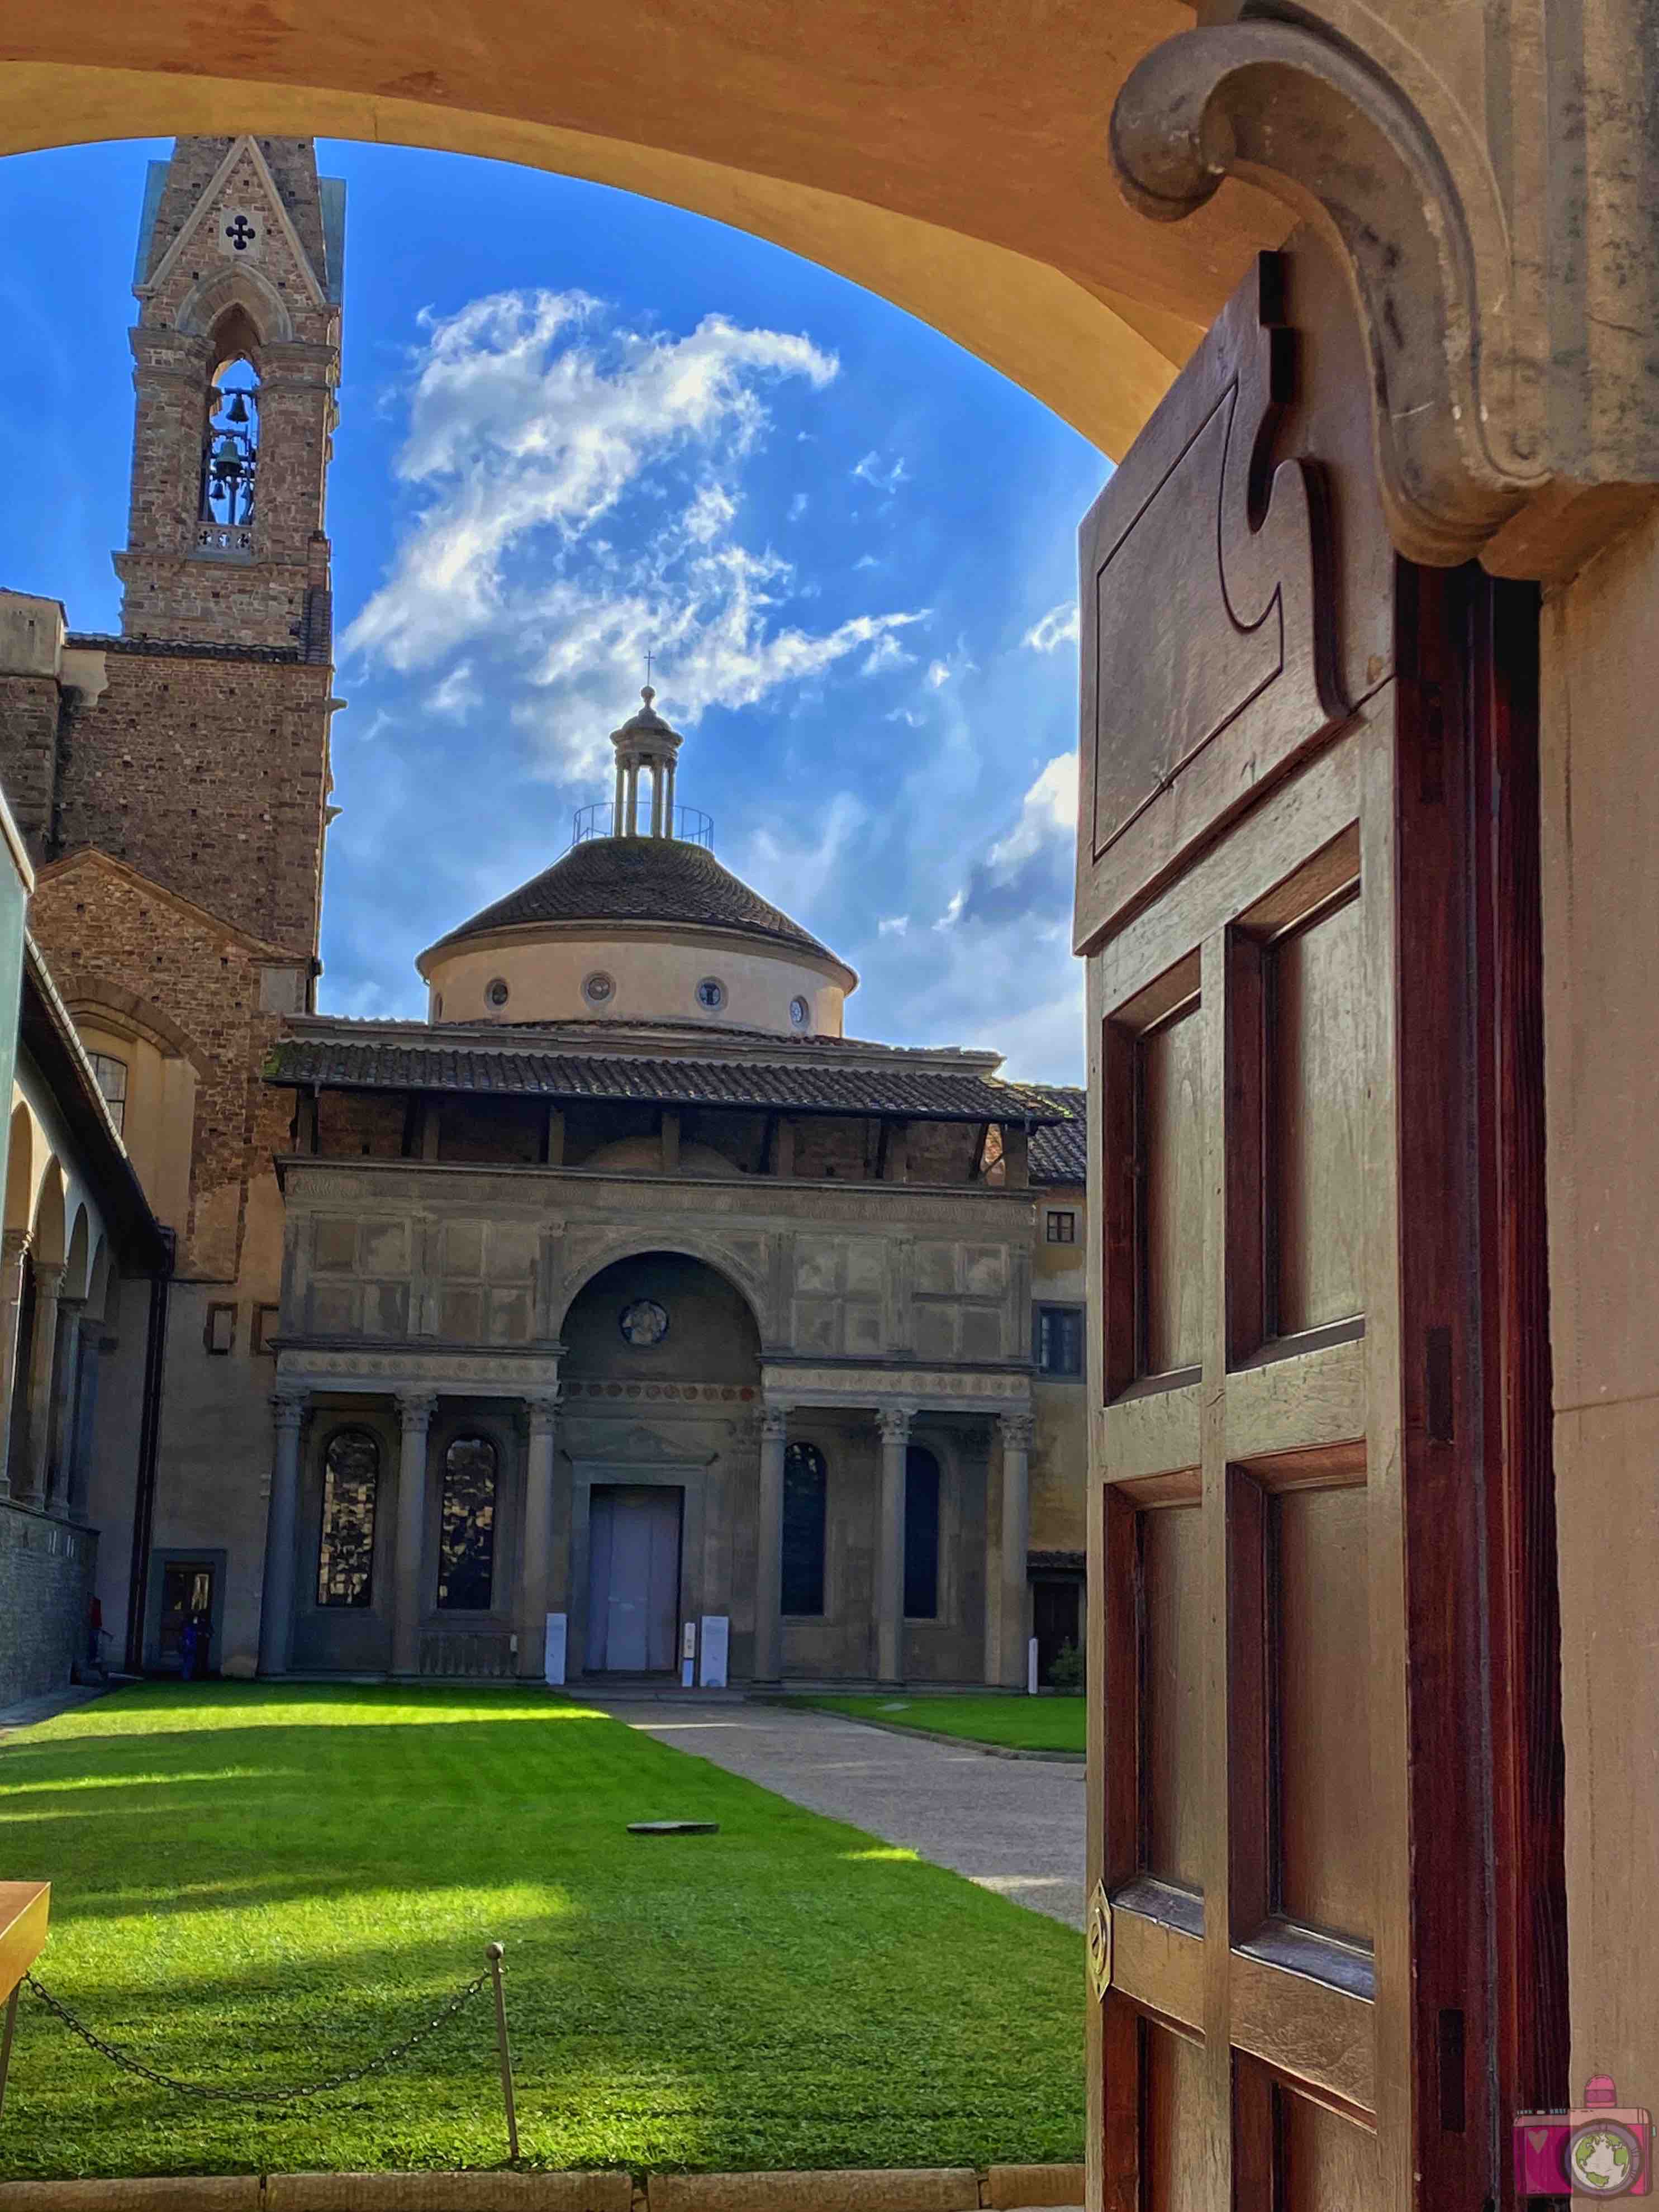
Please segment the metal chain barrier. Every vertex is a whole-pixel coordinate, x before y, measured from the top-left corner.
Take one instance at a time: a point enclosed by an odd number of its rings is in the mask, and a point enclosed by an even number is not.
[[[493,1979],[496,1984],[498,2023],[509,2115],[512,2110],[505,2065],[505,2014],[500,1990],[499,1947],[491,1945],[491,1966],[458,1992],[435,2015],[381,2054],[360,2064],[311,2082],[279,2087],[229,2087],[185,2081],[161,2071],[99,2035],[52,1993],[32,1972],[24,1977],[29,1989],[48,2010],[86,2045],[117,2067],[168,2091],[204,2100],[255,2106],[289,2102],[338,2089],[389,2068],[410,2054],[466,2006]],[[516,2155],[516,2126],[509,2120]]]

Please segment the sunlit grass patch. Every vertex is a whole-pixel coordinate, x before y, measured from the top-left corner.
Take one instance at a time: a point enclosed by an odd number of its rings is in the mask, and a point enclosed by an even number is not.
[[[1006,1748],[1081,1753],[1085,1749],[1086,1703],[1081,1696],[925,1696],[903,1697],[815,1695],[798,1701],[817,1708],[888,1725],[948,1735]]]
[[[185,2079],[251,2085],[309,2079],[357,2063],[405,2034],[481,1969],[487,1939],[505,1943],[522,2138],[532,2163],[658,2168],[981,2163],[1081,2155],[1081,2015],[1076,1936],[908,1854],[815,1815],[579,1705],[536,1692],[208,1684],[125,1691],[0,1744],[0,1868],[53,1881],[53,1930],[41,1975],[100,2033]],[[301,2106],[236,2109],[175,2097],[111,2069],[26,1997],[0,2143],[0,2175],[497,2165],[506,2155],[487,1994],[398,2069]],[[718,1836],[631,1838],[629,1820],[714,1819]]]

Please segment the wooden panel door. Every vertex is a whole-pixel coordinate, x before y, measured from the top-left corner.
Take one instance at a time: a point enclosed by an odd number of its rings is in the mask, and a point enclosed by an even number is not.
[[[1384,537],[1370,471],[1364,376],[1345,298],[1320,248],[1298,240],[1243,286],[1091,514],[1082,531],[1083,724],[1077,937],[1088,958],[1093,1218],[1090,1573],[1090,2203],[1095,2212],[1363,2212],[1510,2202],[1504,2127],[1516,2089],[1565,2088],[1565,2053],[1545,2001],[1517,2025],[1512,1993],[1558,1975],[1553,1932],[1520,1925],[1559,1870],[1547,1764],[1553,1577],[1539,1559],[1548,1498],[1547,1374],[1509,1360],[1510,1411],[1493,1413],[1504,1322],[1537,1294],[1527,1194],[1540,1188],[1510,1017],[1537,992],[1535,939],[1499,882],[1491,825],[1516,805],[1515,778],[1493,795],[1492,586],[1396,564]],[[1528,1681],[1494,1689],[1494,1641],[1533,1655]],[[1493,1832],[1507,1817],[1517,1859],[1493,1882]],[[1525,610],[1510,607],[1510,657],[1525,660]],[[1510,956],[1499,981],[1483,911]],[[1527,878],[1511,839],[1501,866]]]

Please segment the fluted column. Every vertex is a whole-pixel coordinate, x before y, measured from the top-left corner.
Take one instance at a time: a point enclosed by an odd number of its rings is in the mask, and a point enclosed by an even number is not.
[[[908,1407],[885,1407],[877,1414],[883,1449],[878,1527],[877,1591],[877,1673],[882,1685],[901,1684],[903,1656],[903,1590],[907,1457],[912,1414]]]
[[[787,1428],[787,1409],[769,1405],[764,1411],[762,1425],[758,1495],[754,1678],[757,1683],[772,1684],[781,1679],[781,1543],[784,1476]]]
[[[35,1295],[33,1340],[27,1353],[27,1422],[25,1443],[24,1487],[19,1494],[27,1501],[43,1505],[47,1495],[51,1429],[58,1338],[58,1313],[65,1269],[62,1263],[37,1263],[34,1269]]]
[[[1004,1687],[1024,1688],[1027,1678],[1027,1623],[1029,1525],[1029,1455],[1033,1431],[1032,1416],[1025,1413],[1005,1413],[1000,1417],[1002,1452],[1002,1492],[1000,1528],[1000,1679]]]
[[[522,1678],[538,1681],[544,1679],[547,1597],[551,1536],[556,1405],[556,1394],[526,1400],[529,1431],[526,1465],[522,1541],[520,1549],[517,1612],[518,1674]]]
[[[9,1464],[12,1409],[19,1369],[18,1334],[24,1264],[30,1246],[30,1231],[9,1229],[0,1239],[0,1498],[11,1495],[11,1470]],[[21,1485],[24,1471],[21,1467],[15,1472]]]
[[[287,1673],[290,1658],[294,1609],[301,1428],[307,1410],[307,1394],[301,1389],[283,1389],[272,1395],[274,1442],[266,1538],[259,1645],[261,1674],[280,1675]]]
[[[426,1511],[428,1432],[437,1396],[428,1391],[399,1392],[397,1398],[401,1429],[395,1564],[392,1672],[398,1675],[418,1674]]]

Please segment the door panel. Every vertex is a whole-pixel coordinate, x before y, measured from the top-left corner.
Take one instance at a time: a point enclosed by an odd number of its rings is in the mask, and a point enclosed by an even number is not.
[[[683,1493],[678,1486],[595,1486],[590,1496],[590,1634],[596,1646],[588,1664],[593,1671],[633,1673],[672,1671],[677,1653],[680,1540]]]
[[[1167,2204],[1357,2212],[1511,2200],[1500,2131],[1513,2088],[1491,2002],[1516,1929],[1493,1912],[1487,1844],[1508,1730],[1539,1723],[1492,1686],[1482,1598],[1510,1446],[1483,1425],[1481,1363],[1503,1282],[1483,1265],[1480,1168],[1494,1002],[1478,968],[1480,720],[1467,709],[1484,580],[1406,569],[1380,537],[1358,360],[1346,301],[1319,249],[1302,238],[1240,290],[1085,524],[1079,948],[1088,956],[1091,1168],[1090,1644],[1090,2206],[1121,2212]],[[1181,605],[1188,619],[1148,634],[1152,605]],[[1289,429],[1303,458],[1273,467],[1272,440]],[[1135,653],[1161,665],[1131,681]]]

